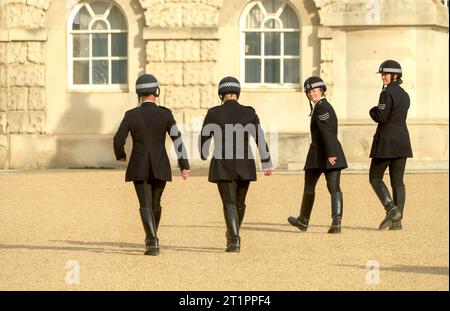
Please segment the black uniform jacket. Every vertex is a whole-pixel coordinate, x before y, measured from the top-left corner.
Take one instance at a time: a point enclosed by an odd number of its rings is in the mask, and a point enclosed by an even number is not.
[[[322,98],[315,106],[311,118],[310,128],[312,141],[309,149],[305,165],[304,170],[315,169],[329,170],[330,169],[343,169],[347,168],[347,162],[341,145],[337,138],[338,128],[338,124],[337,117],[333,108],[328,102],[326,98]],[[336,165],[331,165],[328,160],[329,157],[337,157]]]
[[[129,132],[131,132],[133,143],[132,153],[129,162],[126,173],[126,181],[149,181],[156,179],[167,181],[172,181],[170,162],[165,147],[166,132],[168,133],[173,141],[177,153],[180,170],[189,169],[189,163],[187,157],[187,153],[181,138],[181,134],[176,126],[176,122],[170,110],[164,107],[158,106],[152,102],[144,102],[141,106],[133,109],[126,112],[118,130],[114,137],[114,150],[117,161],[126,157],[124,146]]]
[[[395,81],[390,84],[381,92],[378,106],[374,107],[370,110],[370,115],[373,120],[378,123],[377,129],[373,139],[370,155],[371,158],[405,158],[413,156],[409,134],[406,123],[407,115],[410,104],[410,100],[409,96],[398,83]]]
[[[223,105],[214,107],[208,110],[199,139],[199,148],[202,160],[206,160],[208,156],[210,144],[214,135],[214,153],[211,160],[208,180],[212,182],[238,180],[245,180],[256,181],[256,170],[254,158],[249,142],[249,135],[253,136],[258,147],[263,169],[272,167],[271,159],[265,137],[255,110],[251,107],[240,105],[236,100],[228,100]]]

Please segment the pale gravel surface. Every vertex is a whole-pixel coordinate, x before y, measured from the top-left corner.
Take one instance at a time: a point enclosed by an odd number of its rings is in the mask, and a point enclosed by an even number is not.
[[[0,172],[0,290],[295,290],[449,290],[449,206],[448,173],[406,174],[407,196],[404,231],[398,232],[376,230],[384,212],[371,189],[366,174],[344,174],[341,180],[344,193],[344,226],[342,235],[329,236],[326,232],[330,223],[330,201],[323,177],[319,183],[309,233],[302,233],[287,224],[287,217],[298,213],[303,183],[303,174],[278,174],[271,177],[258,176],[259,180],[251,185],[247,202],[248,209],[241,233],[242,247],[240,254],[225,253],[225,228],[219,196],[215,185],[207,182],[206,176],[196,176],[185,182],[178,176],[167,186],[163,199],[163,214],[159,235],[162,247],[160,257],[143,256],[143,233],[133,186],[123,182],[124,172],[119,170],[57,170],[29,172]],[[65,281],[67,270],[65,266],[68,260],[75,260],[81,265],[80,285],[68,286]],[[366,283],[366,263],[375,259],[381,265],[380,284],[371,286]]]

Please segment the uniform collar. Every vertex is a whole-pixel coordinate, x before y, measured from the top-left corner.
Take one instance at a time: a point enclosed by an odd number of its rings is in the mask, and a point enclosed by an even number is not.
[[[227,101],[222,104],[238,104],[238,101],[236,100],[227,100]]]
[[[311,102],[311,103],[313,107],[313,111],[315,107],[318,103],[319,103],[324,99],[327,97],[323,96],[316,102],[317,103]]]
[[[152,101],[145,101],[141,103],[141,106],[156,106],[156,103]]]
[[[389,87],[390,87],[394,86],[399,85],[399,81],[397,80],[393,81],[389,84],[387,85],[385,85],[383,86],[383,90]]]

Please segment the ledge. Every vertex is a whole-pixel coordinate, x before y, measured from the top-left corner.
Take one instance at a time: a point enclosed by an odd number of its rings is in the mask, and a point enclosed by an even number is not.
[[[10,30],[4,29],[0,29],[0,42],[23,41],[47,41],[47,31],[45,30],[28,30],[16,29]]]
[[[184,28],[180,27],[174,28],[162,28],[146,27],[144,30],[144,34],[143,36],[144,40],[187,40],[191,39],[214,40],[219,40],[218,29],[214,27],[197,27],[199,28],[192,27],[188,27]]]

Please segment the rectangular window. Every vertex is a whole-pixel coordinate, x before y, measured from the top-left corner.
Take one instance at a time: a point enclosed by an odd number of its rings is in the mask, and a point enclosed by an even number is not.
[[[246,33],[245,37],[246,43],[246,49],[245,54],[248,55],[260,55],[261,51],[261,33],[257,33],[249,32],[251,33]]]
[[[259,83],[261,80],[261,60],[257,59],[249,59],[247,60],[246,61],[246,66],[245,81],[251,83]]]
[[[277,56],[281,55],[281,33],[277,32],[266,32],[265,34],[264,32],[265,40],[265,55],[268,56]]]
[[[75,85],[76,84],[80,84],[85,85],[89,84],[89,61],[74,61],[73,64],[73,69],[74,73],[73,77]]]
[[[125,60],[119,60],[117,61],[112,61],[112,83],[115,84],[126,84],[128,79],[127,70],[127,61]]]
[[[112,51],[111,56],[124,57],[128,56],[127,55],[127,38],[128,34],[126,33],[115,33],[111,34],[111,47]]]
[[[109,77],[108,68],[108,61],[106,60],[93,60],[92,63],[92,80],[93,84],[108,84],[108,75]]]
[[[263,82],[270,83],[280,83],[280,60],[278,59],[267,59],[269,60],[265,60],[265,81]]]
[[[285,59],[284,62],[284,81],[285,83],[296,84],[300,83],[300,68],[299,59]]]

